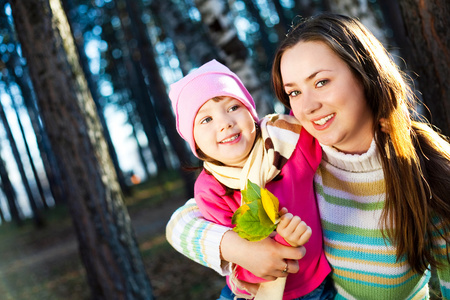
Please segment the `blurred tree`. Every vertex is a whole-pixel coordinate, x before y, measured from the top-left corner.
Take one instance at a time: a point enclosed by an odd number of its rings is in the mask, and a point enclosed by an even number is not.
[[[129,0],[125,0],[130,22],[131,30],[135,39],[140,61],[143,71],[147,78],[146,82],[150,93],[152,96],[152,102],[159,122],[162,126],[173,150],[176,154],[181,166],[186,165],[190,165],[193,157],[190,153],[184,141],[177,132],[175,124],[175,118],[172,111],[172,107],[169,100],[165,83],[160,73],[158,65],[156,61],[155,52],[145,25],[142,20],[142,9],[140,5],[140,1]],[[195,173],[184,171],[180,166],[180,172],[185,184],[186,196],[191,198],[194,194]]]
[[[2,157],[0,156],[0,169],[1,187],[4,194],[7,200],[7,204],[11,217],[12,221],[18,225],[22,225],[22,220],[20,214],[20,209],[16,201],[16,193],[12,184],[9,178],[8,172],[4,161]],[[0,144],[0,153],[1,155],[1,142]]]
[[[36,202],[36,200],[31,189],[28,178],[27,178],[24,166],[15,140],[10,126],[8,122],[4,107],[2,103],[0,103],[0,118],[6,133],[13,155],[24,187],[27,195],[31,210],[32,210],[34,223],[37,227],[41,227],[45,224]]]
[[[5,75],[5,89],[8,90],[11,97],[12,109],[14,110],[19,128],[22,138],[28,159],[38,191],[40,199],[40,204],[43,208],[48,209],[48,206],[45,198],[44,191],[42,186],[40,177],[39,176],[29,147],[24,128],[22,124],[22,121],[19,114],[19,107],[16,105],[15,100],[16,97],[10,91],[9,85],[9,81]],[[35,198],[37,202],[38,200]]]
[[[205,27],[199,18],[198,12],[197,8],[183,0],[171,0],[169,1],[152,1],[150,4],[151,11],[153,12],[152,17],[157,26],[163,30],[165,35],[170,37],[173,41],[175,47],[176,55],[180,63],[180,68],[185,76],[192,68],[197,67],[215,58],[221,60],[223,58],[206,32]]]
[[[208,27],[207,33],[216,46],[223,52],[224,58],[223,63],[239,76],[254,99],[257,106],[258,113],[262,116],[274,111],[273,103],[274,99],[273,94],[267,85],[263,85],[255,70],[253,62],[245,45],[239,38],[231,13],[226,1],[216,0],[195,0],[194,2],[201,15],[202,22]]]
[[[120,186],[125,195],[130,195],[130,189],[125,180],[124,175],[119,165],[119,161],[111,137],[110,133],[106,124],[106,120],[103,112],[103,108],[99,101],[101,97],[98,91],[97,81],[93,80],[93,75],[90,71],[89,66],[89,62],[85,50],[84,38],[80,31],[73,34],[75,38],[74,39],[80,63],[90,91],[93,100],[99,113],[99,117],[103,130],[103,134],[107,143],[109,153],[117,175],[117,179]],[[74,6],[72,1],[65,0],[61,2],[68,18],[69,24],[72,32],[74,32],[74,27],[78,28],[72,25],[73,21],[69,16],[74,15],[76,16],[76,7]]]
[[[108,151],[95,105],[89,90],[77,56],[76,49],[66,16],[59,0],[11,0],[12,12],[17,33],[27,60],[42,119],[58,161],[62,169],[63,182],[68,192],[67,199],[79,243],[81,259],[85,267],[93,299],[153,299],[152,291],[135,238],[114,169]]]
[[[429,114],[427,116],[431,123],[440,128],[443,134],[450,137],[450,87],[449,83],[450,73],[450,1],[446,0],[432,0],[428,1],[410,0],[400,0],[399,2],[404,24],[404,29],[407,39],[407,48],[403,49],[409,69],[418,74],[417,82],[419,83],[419,90],[421,91],[424,104],[429,108]]]
[[[17,51],[20,51],[12,28],[4,9],[5,1],[0,1],[2,9],[0,9],[0,28],[2,28],[2,37],[4,43],[10,45],[10,51],[2,55],[0,59],[5,65],[8,71],[6,74],[16,83],[20,90],[24,104],[27,109],[28,115],[36,137],[36,141],[47,178],[52,196],[56,204],[65,202],[60,173],[54,154],[50,146],[47,134],[44,129],[39,119],[39,115],[34,92],[31,85],[27,67],[24,58],[23,60]]]
[[[387,40],[385,36],[385,27],[378,13],[375,9],[373,4],[369,1],[349,0],[327,0],[331,12],[338,13],[348,15],[353,17],[357,17],[380,41],[382,43],[386,46],[387,44]]]
[[[147,88],[145,77],[140,62],[140,54],[136,44],[136,40],[133,36],[130,26],[130,19],[123,1],[113,4],[112,12],[120,25],[115,29],[109,24],[105,24],[106,31],[104,36],[107,41],[112,44],[115,52],[120,49],[120,55],[115,55],[117,58],[113,60],[114,54],[109,58],[115,63],[111,65],[115,67],[112,73],[116,79],[113,84],[119,89],[125,91],[123,94],[128,95],[127,100],[131,103],[127,106],[126,110],[130,118],[130,124],[134,124],[138,119],[142,125],[142,128],[146,136],[149,148],[152,154],[154,163],[157,167],[157,172],[163,172],[168,170],[168,159],[165,154],[167,152],[164,144],[162,135],[151,96]],[[139,148],[141,146],[138,139],[136,140]],[[146,170],[148,171],[148,167],[145,163]]]
[[[256,3],[252,0],[243,0],[248,11],[251,16],[251,18],[255,20],[258,25],[259,30],[258,31],[259,34],[261,47],[263,51],[263,55],[259,55],[262,61],[267,63],[272,61],[276,49],[276,45],[270,41],[268,28],[265,24],[265,20],[261,16],[260,11]],[[266,64],[262,63],[263,67]]]

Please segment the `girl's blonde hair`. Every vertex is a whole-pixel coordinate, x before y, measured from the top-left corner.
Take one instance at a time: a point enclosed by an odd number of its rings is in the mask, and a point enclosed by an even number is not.
[[[407,82],[405,74],[401,72],[381,43],[356,19],[340,15],[326,13],[306,20],[293,27],[277,51],[272,68],[272,77],[275,94],[284,105],[290,108],[289,97],[284,91],[280,68],[280,64],[283,53],[301,41],[319,41],[325,43],[344,61],[363,85],[366,99],[374,117],[373,129],[375,133],[375,139],[383,166],[386,190],[386,200],[381,220],[388,236],[397,249],[397,260],[405,255],[408,262],[415,272],[423,272],[429,265],[435,266],[439,265],[432,252],[438,248],[433,241],[432,231],[436,229],[445,240],[447,260],[450,260],[448,253],[450,225],[450,206],[447,198],[450,196],[450,145],[447,140],[436,132],[426,122],[412,121],[404,108],[413,109],[415,99]],[[377,121],[384,117],[390,125],[390,134],[383,133]]]

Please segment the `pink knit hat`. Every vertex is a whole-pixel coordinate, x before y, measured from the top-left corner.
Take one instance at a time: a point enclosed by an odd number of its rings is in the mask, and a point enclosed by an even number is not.
[[[196,148],[193,134],[194,120],[199,109],[209,100],[215,97],[222,96],[228,96],[237,99],[246,107],[257,123],[258,119],[255,104],[250,94],[236,74],[231,71],[225,66],[215,60],[211,61],[201,66],[170,86],[169,98],[171,99],[173,108],[176,118],[176,126],[180,136],[188,142],[193,153],[197,156]]]

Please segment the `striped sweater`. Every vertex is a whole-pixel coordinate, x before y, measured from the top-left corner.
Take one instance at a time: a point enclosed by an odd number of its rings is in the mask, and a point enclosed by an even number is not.
[[[373,142],[368,152],[362,155],[347,155],[340,153],[329,147],[323,146],[323,159],[314,179],[317,198],[322,221],[325,253],[333,269],[333,278],[338,293],[335,299],[429,299],[428,284],[431,272],[427,271],[423,274],[414,274],[404,258],[396,259],[396,248],[387,240],[383,239],[380,229],[379,218],[384,204],[385,196],[383,171]],[[229,269],[221,267],[219,250],[221,237],[227,229],[210,223],[198,217],[198,210],[192,202],[175,212],[167,227],[167,238],[174,248],[183,254],[204,265],[211,267],[221,274],[226,275]],[[436,244],[441,246],[441,250],[436,257],[443,263],[443,267],[437,270],[443,299],[450,299],[450,267],[444,257],[445,245],[436,237]],[[196,256],[193,249],[201,249],[201,254]],[[183,243],[176,242],[183,239]]]
[[[423,274],[415,274],[407,263],[404,257],[397,261],[396,249],[388,240],[383,238],[381,231],[380,218],[385,199],[385,190],[383,170],[380,162],[377,156],[375,143],[373,141],[370,149],[364,155],[348,155],[341,153],[330,147],[323,146],[324,157],[314,179],[317,198],[321,215],[326,256],[333,269],[333,278],[338,294],[336,299],[428,299],[428,282],[430,278],[430,271]],[[450,298],[450,270],[447,262],[445,268],[439,272],[441,287],[446,300]],[[441,261],[445,262],[442,256]]]

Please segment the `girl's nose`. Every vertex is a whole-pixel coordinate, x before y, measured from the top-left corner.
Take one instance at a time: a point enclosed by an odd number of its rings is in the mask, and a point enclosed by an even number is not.
[[[224,118],[221,123],[221,131],[228,129],[233,127],[234,125],[233,121],[229,118]]]

